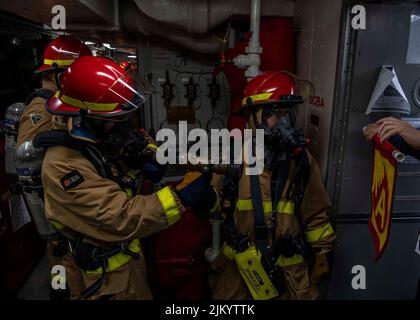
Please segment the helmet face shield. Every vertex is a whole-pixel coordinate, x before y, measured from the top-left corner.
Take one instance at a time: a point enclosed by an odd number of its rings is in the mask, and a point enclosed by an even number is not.
[[[274,104],[263,108],[262,111],[262,117],[263,121],[271,117],[275,117],[280,118],[286,115],[287,115],[287,109],[285,109],[279,105],[278,104]]]
[[[87,116],[92,117],[102,117],[112,121],[124,121],[128,119],[132,113],[141,107],[148,97],[151,91],[149,83],[139,74],[131,70],[121,74],[116,73],[114,83],[107,88],[94,104],[86,105]],[[116,101],[113,103],[99,103],[102,101]]]
[[[98,57],[81,57],[64,72],[60,79],[60,89],[54,97],[48,101],[47,108],[51,113],[67,115],[76,115],[80,114],[87,117],[106,119],[112,121],[124,121],[145,102],[146,98],[151,91],[149,83],[136,72],[127,71],[121,66],[109,59]]]
[[[292,78],[293,78],[296,84],[296,95],[301,97],[302,101],[302,102],[307,101],[309,101],[310,97],[315,95],[315,87],[313,83],[311,81],[303,79],[294,74],[287,72],[288,75]]]
[[[257,109],[253,112],[254,114],[254,120],[259,128],[270,128],[274,126],[278,123],[284,120],[284,118],[288,118],[292,126],[295,127],[296,123],[296,108],[288,108],[286,109],[282,107],[269,107],[265,106],[265,107]]]
[[[81,114],[87,117],[88,118],[97,119],[97,120],[113,122],[122,122],[127,121],[131,118],[134,111],[138,109],[134,109],[132,110],[127,112],[123,114],[114,115],[110,115],[102,116],[97,114],[91,113],[83,113],[83,111],[82,110]]]

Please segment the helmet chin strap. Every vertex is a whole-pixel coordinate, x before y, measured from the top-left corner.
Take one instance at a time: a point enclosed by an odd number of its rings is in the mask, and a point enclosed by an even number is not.
[[[252,130],[252,134],[255,135],[256,133],[256,128],[255,117],[253,113],[250,113],[248,116],[248,128]]]
[[[54,79],[56,88],[59,89],[60,87],[60,78],[64,71],[62,70],[56,70],[54,73]]]
[[[262,119],[261,121],[262,115],[262,110],[260,109],[257,110],[249,113],[248,118],[248,125],[250,129],[252,129],[253,136],[257,135],[256,134],[256,129],[260,128],[261,127]]]

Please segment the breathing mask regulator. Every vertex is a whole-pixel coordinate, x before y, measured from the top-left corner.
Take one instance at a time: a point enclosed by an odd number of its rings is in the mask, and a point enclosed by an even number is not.
[[[284,105],[274,104],[270,106],[264,106],[261,111],[261,122],[257,125],[257,129],[264,129],[265,153],[265,166],[270,169],[276,162],[285,160],[288,157],[292,157],[300,155],[306,145],[306,140],[305,138],[296,127],[296,117],[295,108],[291,106],[286,109]]]
[[[264,130],[264,138],[269,147],[274,147],[283,151],[289,155],[298,155],[306,144],[306,140],[296,127],[296,117],[295,112],[292,108],[287,110],[279,108],[275,105],[270,108],[264,108],[262,111],[262,122],[256,127]],[[276,122],[269,127],[268,123],[270,120]]]
[[[140,165],[144,157],[147,156],[144,152],[148,144],[144,136],[133,127],[129,119],[123,119],[119,121],[110,121],[102,119],[90,118],[85,118],[84,122],[89,131],[94,132],[98,140],[98,147],[104,154],[109,161],[130,161],[130,167],[134,169]]]
[[[116,159],[114,160],[124,160],[130,168],[137,169],[146,161],[153,160],[153,156],[146,152],[148,143],[144,136],[139,132],[133,128],[129,122],[126,121],[121,123],[116,123],[103,140],[104,144],[110,151],[114,150]]]
[[[113,126],[106,134],[102,141],[103,146],[106,151],[109,161],[116,162],[121,161],[129,168],[133,170],[141,170],[142,176],[153,183],[158,183],[166,173],[167,166],[159,164],[156,160],[155,151],[150,145],[145,135],[139,132],[131,125],[130,121],[123,122],[116,122]]]

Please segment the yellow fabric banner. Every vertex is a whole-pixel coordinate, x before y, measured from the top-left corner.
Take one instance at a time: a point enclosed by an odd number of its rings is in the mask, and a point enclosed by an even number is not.
[[[371,214],[368,226],[374,240],[376,253],[375,262],[379,259],[383,253],[388,241],[390,232],[392,211],[395,188],[397,166],[397,162],[388,150],[380,144],[375,144],[373,162],[373,170],[371,190]]]

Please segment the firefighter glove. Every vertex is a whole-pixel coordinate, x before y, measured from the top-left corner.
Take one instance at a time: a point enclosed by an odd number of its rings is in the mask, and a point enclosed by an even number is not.
[[[182,203],[186,207],[191,207],[192,209],[201,207],[206,208],[211,208],[214,200],[211,196],[214,192],[210,184],[211,180],[211,175],[195,171],[187,173],[181,183],[177,185],[176,189],[179,197]]]
[[[143,163],[141,168],[143,176],[147,179],[151,181],[153,183],[158,183],[165,176],[167,167],[166,165],[160,165],[159,163],[148,160]]]

